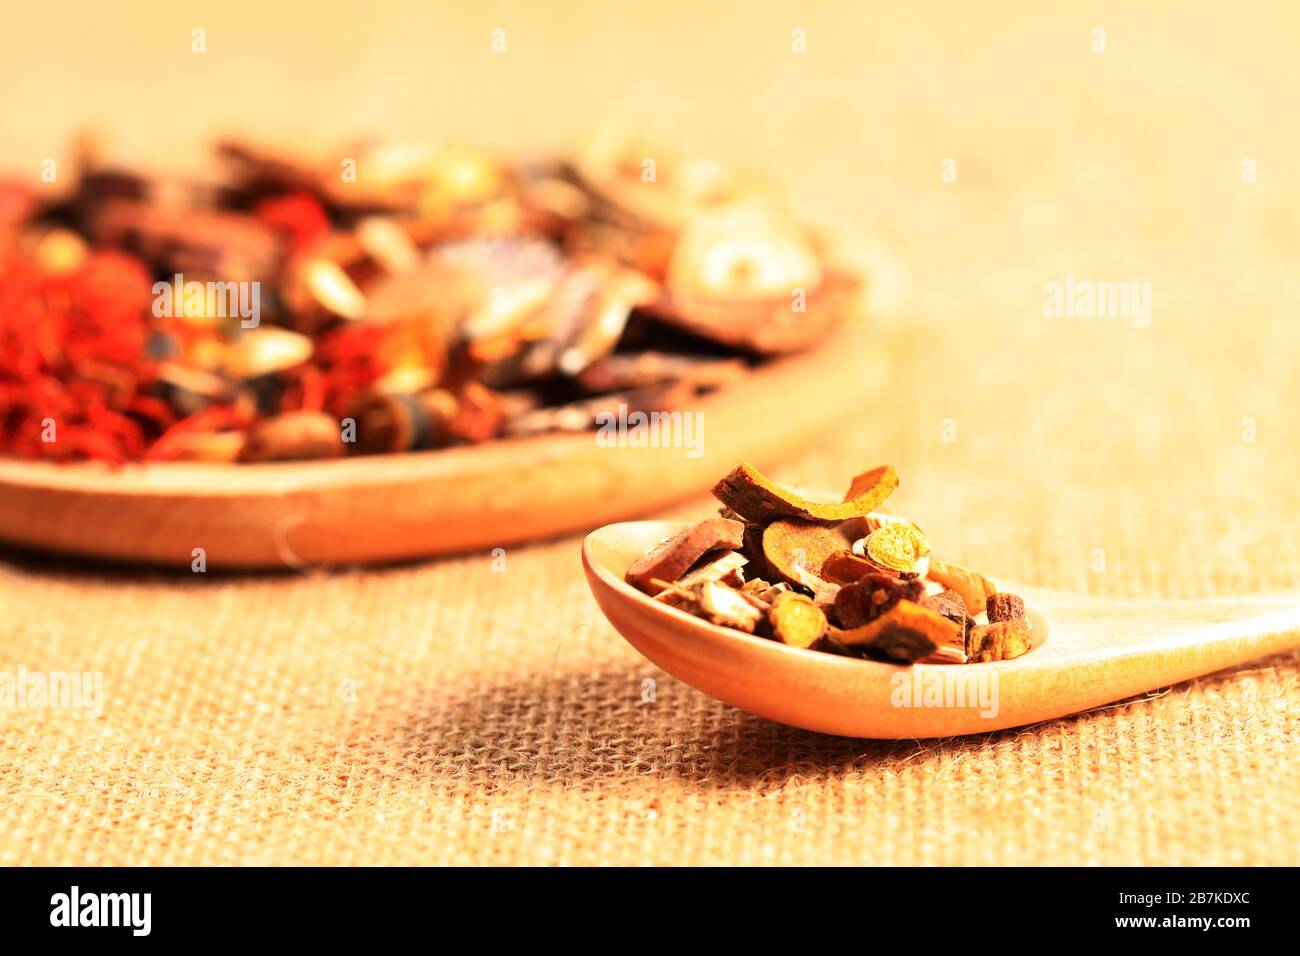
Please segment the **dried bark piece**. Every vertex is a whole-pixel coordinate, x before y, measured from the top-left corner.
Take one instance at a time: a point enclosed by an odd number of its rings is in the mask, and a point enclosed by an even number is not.
[[[841,627],[848,629],[859,628],[873,621],[902,600],[923,603],[924,587],[919,579],[904,579],[873,570],[857,582],[841,587],[834,601],[835,616]]]
[[[738,588],[744,584],[743,577],[739,572],[747,563],[746,557],[738,551],[729,551],[712,560],[708,560],[688,572],[676,582],[680,586],[689,589],[708,581],[719,581]]]
[[[960,628],[941,615],[910,600],[900,600],[894,606],[871,622],[861,627],[847,630],[831,629],[830,635],[844,645],[866,651],[874,656],[905,663],[910,663],[930,655],[945,647],[965,651]]]
[[[749,600],[750,596],[719,582],[705,582],[697,588],[700,614],[715,625],[730,627],[752,634],[754,629],[764,618],[764,613]]]
[[[632,564],[626,575],[627,582],[644,591],[652,591],[652,579],[675,581],[708,552],[722,548],[735,550],[742,543],[743,523],[721,518],[715,518],[703,521],[660,544]]]
[[[1002,621],[984,625],[976,625],[970,629],[967,644],[967,656],[970,661],[986,662],[1008,660],[1025,654],[1030,648],[1029,622],[1022,618],[1014,620]]]
[[[994,623],[1017,620],[1025,617],[1024,601],[1017,595],[1006,592],[1000,592],[989,596],[986,600],[986,615],[989,623]]]
[[[724,504],[749,521],[764,524],[778,518],[795,518],[823,525],[834,525],[854,517],[860,517],[870,513],[898,487],[898,477],[892,466],[881,466],[856,477],[844,502],[831,504],[815,502],[773,482],[748,463],[742,463],[713,487],[712,492]]]
[[[791,592],[779,595],[771,604],[767,617],[775,639],[790,646],[808,648],[821,639],[826,632],[828,624],[825,613],[808,596]]]
[[[964,600],[955,591],[945,590],[937,594],[926,594],[919,603],[923,606],[938,613],[961,629],[962,643],[960,647],[941,648],[924,661],[934,663],[965,663],[967,659],[966,645],[969,629],[974,626],[973,620],[969,617]]]
[[[923,606],[935,611],[964,629],[968,625],[969,618],[965,602],[958,593],[952,590],[945,590],[938,594],[927,594],[918,602]]]
[[[879,570],[872,562],[855,554],[850,549],[843,549],[827,557],[822,566],[821,575],[823,579],[835,584],[846,585],[855,583],[872,574],[878,574]]]
[[[762,534],[762,549],[770,576],[815,591],[826,591],[828,583],[820,577],[821,567],[828,556],[842,549],[843,540],[831,530],[819,524],[793,519],[780,519],[766,526]]]
[[[996,593],[996,588],[988,579],[976,572],[959,565],[947,562],[931,557],[927,577],[958,593],[966,604],[967,612],[973,616],[984,611],[988,597]]]

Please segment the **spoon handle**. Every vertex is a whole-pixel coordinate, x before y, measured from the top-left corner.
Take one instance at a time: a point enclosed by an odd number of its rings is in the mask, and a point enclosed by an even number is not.
[[[1023,658],[1028,678],[1042,698],[1072,698],[1070,709],[1138,694],[1300,647],[1300,594],[1173,601],[1133,601],[1091,598],[1050,592],[1031,592],[1030,599],[1051,623],[1046,645]]]

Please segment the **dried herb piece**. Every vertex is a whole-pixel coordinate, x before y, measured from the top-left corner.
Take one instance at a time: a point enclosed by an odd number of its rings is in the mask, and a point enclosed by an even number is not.
[[[713,487],[712,492],[723,503],[747,520],[763,524],[779,518],[789,517],[824,525],[835,525],[850,518],[868,515],[895,490],[898,484],[897,474],[891,466],[881,466],[856,477],[850,489],[850,495],[844,502],[833,504],[814,502],[773,482],[748,463],[742,463]]]
[[[1028,622],[1024,618],[982,625],[976,625],[970,629],[966,648],[968,660],[975,662],[987,662],[1007,660],[1026,654],[1030,647],[1030,636]]]
[[[853,584],[841,587],[834,601],[835,616],[842,628],[853,629],[868,624],[902,600],[921,602],[924,594],[924,586],[919,579],[904,579],[874,570]]]
[[[967,568],[931,557],[929,564],[928,575],[933,580],[958,593],[965,603],[968,613],[973,616],[984,611],[988,597],[996,593],[996,589],[987,578]]]
[[[821,639],[826,632],[828,624],[825,613],[807,596],[792,592],[777,595],[766,615],[775,639],[790,646],[808,648]]]
[[[988,622],[993,623],[1016,620],[1025,618],[1024,601],[1017,595],[1006,592],[1000,592],[989,596],[986,600],[986,611]]]
[[[843,548],[843,540],[830,529],[814,523],[793,519],[780,519],[766,526],[762,535],[762,548],[769,574],[774,578],[818,592],[827,592],[829,584],[819,577],[822,565],[828,556]]]
[[[744,525],[721,517],[703,521],[660,544],[633,563],[626,575],[626,581],[644,591],[652,591],[652,579],[675,581],[708,552],[721,548],[734,549],[741,545]]]
[[[764,617],[764,612],[758,608],[740,591],[718,582],[704,582],[697,590],[700,611],[712,624],[730,627],[752,634],[756,626]]]
[[[854,554],[851,550],[843,549],[827,557],[822,566],[821,577],[831,583],[843,585],[855,583],[872,574],[879,574],[879,569],[875,564],[863,557]]]
[[[964,651],[961,629],[936,612],[909,600],[900,600],[886,612],[864,626],[848,630],[831,629],[830,635],[844,645],[861,649],[875,656],[901,662],[910,663],[930,655],[942,648],[953,648]]]
[[[686,573],[677,582],[680,586],[689,589],[707,581],[720,581],[732,586],[739,587],[745,584],[741,570],[747,563],[746,557],[738,551],[728,551],[711,560],[706,556],[699,565]]]
[[[963,663],[967,662],[966,643],[969,630],[975,624],[968,614],[964,601],[955,591],[945,590],[937,594],[926,594],[919,603],[923,606],[938,613],[956,625],[961,630],[962,642],[960,646],[941,648],[926,660],[937,663]]]
[[[930,553],[929,541],[918,527],[909,523],[895,523],[884,526],[873,532],[866,538],[864,548],[867,558],[879,565],[899,573],[926,573],[920,562]]]
[[[258,462],[342,457],[344,451],[340,423],[330,415],[317,412],[292,412],[261,420],[253,426],[241,451],[241,461]]]
[[[951,590],[945,590],[937,594],[926,594],[919,603],[928,608],[935,611],[959,626],[965,628],[969,619],[965,603],[959,594]]]

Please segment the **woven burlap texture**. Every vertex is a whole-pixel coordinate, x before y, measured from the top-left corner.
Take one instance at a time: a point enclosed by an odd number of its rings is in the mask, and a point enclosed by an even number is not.
[[[630,30],[622,5],[586,4],[561,21],[522,5],[495,13],[510,30],[510,56],[485,53],[492,19],[439,7],[428,30],[390,5],[350,30],[342,12],[320,10],[312,29],[340,39],[338,61],[373,33],[369,62],[406,62],[410,69],[330,71],[257,98],[285,129],[348,101],[399,132],[420,121],[396,88],[434,62],[491,100],[447,97],[437,130],[501,144],[504,131],[559,146],[578,121],[617,106],[686,152],[753,160],[793,186],[798,203],[860,241],[875,274],[873,348],[890,350],[893,372],[869,408],[810,409],[791,396],[790,414],[829,429],[824,446],[773,471],[777,479],[838,490],[860,469],[890,460],[903,476],[893,507],[917,519],[944,553],[1012,580],[1101,596],[1203,597],[1294,590],[1300,577],[1300,388],[1295,377],[1297,201],[1293,113],[1293,25],[1285,6],[1164,11],[1118,5],[1076,16],[1046,5],[944,11],[828,4],[802,10],[668,3]],[[0,710],[0,864],[1300,864],[1299,656],[1283,655],[1069,719],[962,740],[878,742],[829,738],[773,724],[708,699],[646,663],[606,624],[588,595],[574,538],[507,550],[504,570],[489,554],[375,570],[233,576],[107,570],[13,554],[0,554],[0,669],[102,671],[104,710],[96,720],[50,710]],[[1151,282],[1151,321],[1045,316],[1043,285],[1067,278]],[[264,6],[232,4],[230,36],[305,57],[297,23],[268,33]],[[202,104],[224,96],[243,69],[222,71],[220,92],[181,70],[172,79]],[[80,81],[57,93],[49,111],[82,116]],[[792,25],[807,28],[807,53],[788,54]],[[157,87],[152,57],[140,57],[140,89]],[[170,21],[158,20],[147,42],[172,43]],[[703,497],[673,512],[698,518],[711,510]],[[101,68],[135,75],[119,56]]]

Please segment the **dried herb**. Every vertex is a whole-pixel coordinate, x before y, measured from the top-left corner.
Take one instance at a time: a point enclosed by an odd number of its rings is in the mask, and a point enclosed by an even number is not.
[[[1007,660],[1023,655],[1030,649],[1030,635],[1027,621],[1023,618],[973,626],[970,630],[966,650],[968,659],[973,662],[987,662]]]
[[[965,649],[961,629],[939,614],[909,600],[900,600],[880,616],[864,626],[848,630],[832,630],[831,635],[846,646],[861,649],[875,656],[908,663],[924,658],[942,648]]]
[[[780,519],[768,524],[762,534],[762,548],[768,574],[778,580],[815,591],[826,589],[827,584],[821,577],[822,566],[827,557],[843,548],[843,540],[832,531],[822,525],[794,519]]]
[[[1025,617],[1024,601],[1016,595],[1006,592],[999,592],[988,596],[986,603],[986,614],[989,622],[993,623],[1018,620]]]
[[[960,595],[965,603],[968,613],[973,616],[984,612],[987,599],[997,591],[988,579],[974,571],[953,563],[947,562],[931,557],[928,569],[929,577]]]
[[[719,482],[714,492],[722,503],[721,535],[707,521],[658,546],[634,564],[627,579],[639,587],[659,591],[656,597],[715,623],[813,651],[899,663],[954,664],[1007,660],[1029,651],[1030,627],[1018,596],[997,592],[990,581],[972,570],[931,558],[929,541],[913,522],[873,510],[896,483],[892,467],[876,468],[855,478],[845,503],[824,506],[774,484],[744,463]]]
[[[779,595],[773,600],[767,613],[768,621],[776,640],[791,646],[805,648],[811,647],[823,637],[828,627],[826,615],[809,597],[799,593],[787,592]]]
[[[857,628],[870,623],[901,600],[920,602],[924,594],[924,587],[919,579],[904,579],[876,571],[872,571],[857,582],[841,587],[834,600],[835,615],[842,628]]]
[[[675,581],[708,552],[723,548],[730,550],[740,547],[744,526],[739,522],[721,518],[704,520],[662,543],[635,562],[629,569],[626,576],[628,582],[643,590],[651,590],[655,579]]]
[[[881,466],[855,478],[848,497],[843,503],[827,504],[812,501],[776,484],[747,463],[742,463],[714,486],[712,494],[746,520],[764,524],[779,518],[795,518],[823,525],[835,525],[849,519],[869,514],[897,488],[897,474],[891,466]]]
[[[396,149],[383,143],[348,152],[368,174],[345,185],[331,152],[313,156],[229,138],[216,143],[213,174],[202,180],[179,180],[85,162],[80,180],[59,191],[18,188],[5,198],[0,246],[0,454],[58,459],[258,461],[340,453],[317,427],[323,418],[274,420],[304,414],[329,417],[346,454],[386,454],[597,428],[605,414],[687,411],[705,394],[732,387],[757,367],[790,352],[819,346],[848,310],[859,282],[833,268],[806,228],[721,166],[706,189],[664,182],[647,192],[639,174],[643,146],[629,141],[553,162],[512,163],[470,148]],[[795,288],[807,307],[790,308]]]

